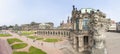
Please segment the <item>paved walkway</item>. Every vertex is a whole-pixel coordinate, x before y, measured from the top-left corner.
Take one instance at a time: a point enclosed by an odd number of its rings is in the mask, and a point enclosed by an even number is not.
[[[43,50],[44,51],[48,54],[63,54],[61,50],[58,49],[62,48],[61,45],[61,43],[57,44],[59,43],[50,43],[39,41],[35,41],[35,42],[31,39],[28,38],[24,36],[20,36],[15,33],[13,33],[9,31],[6,31],[14,36],[11,37],[17,38],[23,41],[28,44]],[[43,45],[40,44],[43,43]]]
[[[8,43],[5,39],[0,38],[0,54],[12,54],[12,50]]]
[[[108,54],[120,54],[120,33],[111,32],[107,32],[106,35],[106,45]]]

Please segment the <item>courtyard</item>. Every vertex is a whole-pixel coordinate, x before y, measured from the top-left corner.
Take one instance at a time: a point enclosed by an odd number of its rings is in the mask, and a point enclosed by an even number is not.
[[[71,46],[68,44],[65,43],[67,42],[63,42],[66,40],[63,40],[59,42],[49,42],[50,41],[46,42],[37,40],[34,42],[32,41],[35,39],[28,38],[24,36],[20,36],[14,33],[12,33],[8,31],[5,31],[11,34],[12,35],[14,36],[2,37],[0,37],[0,42],[4,44],[1,44],[0,46],[1,50],[0,48],[0,54],[13,54],[11,53],[16,54],[25,54],[31,52],[31,53],[32,54],[32,52],[35,53],[32,51],[33,52],[30,51],[28,51],[32,48],[30,47],[37,49],[35,51],[38,50],[39,52],[39,49],[43,51],[40,52],[44,51],[43,53],[40,54],[46,54],[44,53],[45,51],[46,53],[47,54],[52,54],[50,53],[55,54],[65,54],[69,53],[70,54],[69,50],[70,52],[71,50],[71,54],[72,54],[72,49],[66,50],[59,50],[65,47],[66,46]],[[106,39],[106,43],[107,53],[110,54],[115,54],[113,53],[118,54],[119,54],[120,46],[119,48],[120,44],[118,43],[120,40],[120,36],[119,38],[120,33],[112,32],[106,32],[105,34],[107,38]],[[20,44],[22,44],[22,46],[18,46]],[[43,43],[43,45],[40,44]],[[12,46],[12,50],[11,47],[10,46]],[[8,39],[8,44],[7,42]],[[56,39],[54,40],[56,41]],[[14,46],[15,44],[16,46]]]
[[[113,1],[115,0],[92,0],[94,1],[88,0],[0,0],[0,54],[120,54],[120,25],[119,14],[120,10],[119,6],[120,2],[119,0]]]
[[[63,54],[61,50],[59,50],[65,46],[60,46],[62,45],[62,43],[63,45],[65,40],[61,41],[63,40],[57,39],[55,36],[54,38],[50,37],[44,38],[46,37],[39,38],[41,37],[37,37],[31,36],[33,37],[25,36],[20,36],[16,33],[12,33],[9,31],[3,31],[6,32],[12,35],[13,36],[4,37],[0,37],[1,41],[2,43],[2,41],[5,42],[6,43],[5,46],[4,46],[4,42],[2,46],[1,44],[0,46],[1,48],[0,52],[2,52],[0,54],[9,54],[7,53],[12,54],[13,53],[14,54],[18,54],[23,53],[23,54],[27,53],[30,54],[34,53],[33,51],[28,51],[32,48],[30,47],[35,48],[37,49],[35,50],[36,52],[36,53],[41,54],[47,54],[45,53],[50,54]],[[2,48],[5,47],[6,45],[8,48],[6,48],[2,49]],[[40,49],[41,51],[40,53],[39,51]],[[3,50],[6,49],[6,51]],[[36,51],[38,49],[38,53],[37,51]],[[35,39],[36,37],[36,41]],[[8,44],[7,42],[8,40]],[[7,49],[9,48],[9,50]],[[44,39],[46,40],[43,40]],[[29,53],[30,52],[32,53]]]

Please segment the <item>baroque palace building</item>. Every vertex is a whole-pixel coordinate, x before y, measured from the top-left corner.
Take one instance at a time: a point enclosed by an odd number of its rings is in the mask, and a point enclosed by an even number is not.
[[[90,53],[88,54],[94,54],[98,51],[95,50],[101,51],[99,52],[101,53],[97,53],[98,54],[104,54],[105,50],[105,42],[104,37],[105,39],[104,33],[107,28],[110,24],[111,19],[110,21],[110,19],[106,19],[106,15],[102,12],[100,10],[96,10],[91,8],[82,8],[79,10],[77,10],[77,7],[76,9],[74,5],[73,8],[71,16],[73,17],[70,17],[72,18],[68,17],[67,23],[62,22],[59,27],[58,29],[41,29],[37,30],[37,32],[36,33],[41,36],[56,36],[65,37],[69,38],[70,43],[71,41],[71,45],[72,45],[74,50],[79,53],[82,52],[86,52],[86,51]]]
[[[54,25],[52,22],[40,23],[32,22],[29,24],[23,24],[19,27],[22,28],[19,30],[31,31],[29,30],[33,30],[46,29],[51,29],[55,26]]]

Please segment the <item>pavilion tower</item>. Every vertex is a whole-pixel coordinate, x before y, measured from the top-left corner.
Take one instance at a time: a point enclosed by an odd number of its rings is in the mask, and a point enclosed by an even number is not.
[[[76,6],[73,5],[72,15],[71,19],[72,27],[71,34],[71,38],[70,38],[72,41],[73,48],[78,52],[88,53],[90,54],[92,53],[93,54],[97,52],[93,52],[95,48],[102,50],[101,49],[103,50],[102,52],[104,51],[105,47],[104,46],[104,36],[102,32],[104,32],[105,28],[104,23],[105,25],[105,17],[106,17],[104,13],[103,14],[100,10],[96,10],[91,8],[81,8],[80,10],[76,10],[78,9],[74,7]]]

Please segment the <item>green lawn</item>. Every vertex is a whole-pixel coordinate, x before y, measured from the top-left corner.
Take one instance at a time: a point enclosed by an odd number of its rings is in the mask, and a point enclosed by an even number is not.
[[[18,43],[20,44],[15,44],[11,46],[13,50],[14,49],[20,49],[26,47],[28,45],[25,43]]]
[[[40,49],[36,48],[32,46],[29,48],[29,54],[46,54],[46,52],[45,52]]]
[[[0,34],[0,37],[4,37],[13,36],[11,34]]]
[[[28,54],[28,52],[21,52],[23,51],[18,52],[14,51],[13,54]]]
[[[35,33],[32,31],[21,31],[21,35],[30,35]]]
[[[26,36],[31,39],[35,39],[37,37],[35,36]]]
[[[48,38],[43,41],[48,42],[57,42],[61,40],[53,38],[52,38]]]
[[[42,51],[42,50],[32,46],[29,48],[29,52],[24,52],[20,51],[18,52],[14,51],[13,54],[48,54],[46,52]]]
[[[38,38],[35,40],[43,40],[45,38]]]
[[[39,40],[43,40],[45,38],[41,38],[36,36],[27,36],[27,38]]]
[[[9,42],[7,43],[11,44],[15,42],[22,42],[22,41],[16,38],[11,38],[6,40]]]

